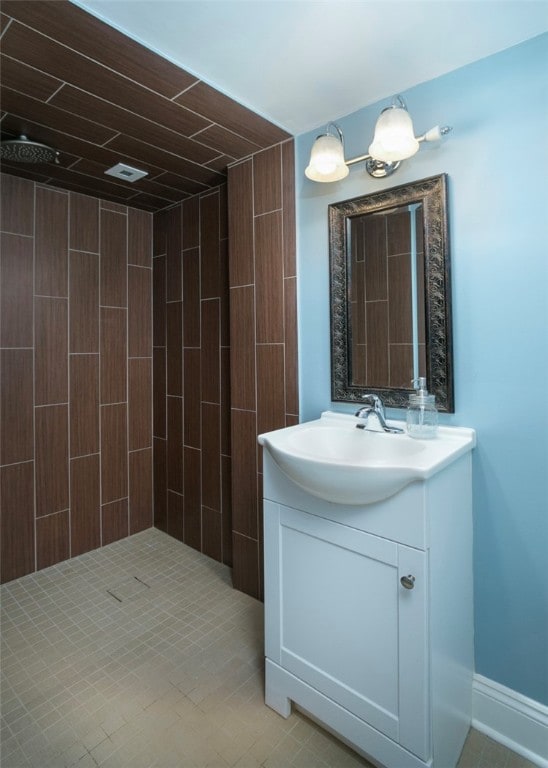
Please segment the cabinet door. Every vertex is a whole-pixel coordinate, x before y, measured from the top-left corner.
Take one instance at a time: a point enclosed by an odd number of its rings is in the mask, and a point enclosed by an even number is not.
[[[265,584],[267,656],[298,677],[423,759],[428,757],[426,661],[426,553],[312,515],[268,502],[265,507]],[[402,587],[400,577],[414,576],[413,590]]]

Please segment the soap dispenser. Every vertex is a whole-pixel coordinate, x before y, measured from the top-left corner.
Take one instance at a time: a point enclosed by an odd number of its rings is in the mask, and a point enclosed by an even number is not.
[[[407,432],[412,438],[421,439],[430,439],[436,436],[438,428],[438,414],[435,402],[435,396],[428,393],[426,386],[426,378],[421,377],[412,381],[416,393],[409,395],[409,403],[407,411]]]

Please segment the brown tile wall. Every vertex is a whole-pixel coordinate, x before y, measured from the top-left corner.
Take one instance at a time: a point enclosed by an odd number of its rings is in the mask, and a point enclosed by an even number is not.
[[[262,456],[257,441],[258,434],[298,422],[296,290],[294,167],[294,143],[290,141],[263,151],[229,168],[228,182],[229,202],[231,373],[233,578],[234,587],[260,598],[263,594],[262,561]]]
[[[226,187],[222,186],[210,192],[195,196],[168,210],[154,215],[153,304],[153,401],[155,526],[222,563],[232,564],[230,414],[230,343],[229,328],[228,249]]]
[[[1,581],[8,581],[152,526],[152,261],[152,214],[48,187],[11,175],[2,175],[1,274],[0,321],[2,424],[0,444],[2,523]]]

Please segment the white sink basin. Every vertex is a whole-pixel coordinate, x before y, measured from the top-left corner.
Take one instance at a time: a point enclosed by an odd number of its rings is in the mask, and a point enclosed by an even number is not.
[[[364,505],[383,500],[397,493],[411,482],[429,478],[475,446],[475,432],[471,429],[440,426],[437,438],[417,441],[406,434],[394,434],[375,432],[355,428],[364,421],[346,414],[325,412],[320,419],[259,435],[259,443],[267,449],[280,469],[297,485],[312,495],[334,503],[350,505]],[[389,422],[393,425],[403,427],[403,423]]]

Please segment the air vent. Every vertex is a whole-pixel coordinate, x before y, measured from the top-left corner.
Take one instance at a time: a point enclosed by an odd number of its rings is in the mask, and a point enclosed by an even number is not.
[[[148,172],[132,167],[122,163],[119,163],[106,171],[105,174],[113,176],[129,182],[134,182],[148,175]]]

